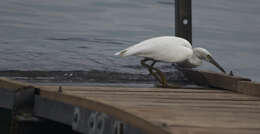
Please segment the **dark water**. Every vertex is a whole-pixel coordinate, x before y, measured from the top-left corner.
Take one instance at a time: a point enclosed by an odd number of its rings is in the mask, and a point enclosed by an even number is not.
[[[102,70],[138,74],[148,73],[139,67],[139,58],[133,57],[122,58],[113,56],[115,52],[145,39],[157,36],[168,35],[174,35],[174,0],[72,0],[60,0],[56,1],[50,0],[6,0],[0,2],[0,70],[42,70],[46,71],[55,70],[83,70],[87,71],[94,70]],[[224,66],[227,70],[232,70],[236,74],[252,78],[253,80],[260,81],[260,37],[259,39],[260,31],[260,0],[197,0],[193,2],[193,43],[195,47],[198,46],[204,47],[210,50],[220,64]],[[203,69],[217,71],[214,67],[206,64],[201,67]]]

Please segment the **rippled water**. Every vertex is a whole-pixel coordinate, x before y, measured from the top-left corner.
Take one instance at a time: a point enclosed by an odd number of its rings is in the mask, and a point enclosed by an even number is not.
[[[56,1],[50,0],[6,0],[0,2],[0,70],[101,70],[121,72],[140,73],[148,73],[140,69],[139,58],[133,57],[122,58],[113,56],[113,53],[130,45],[151,37],[174,34],[174,0],[86,0],[60,0]],[[233,70],[235,74],[252,78],[257,81],[260,81],[260,37],[259,39],[260,31],[260,0],[255,0],[197,0],[193,2],[193,42],[194,46],[201,46],[210,50],[219,62],[222,65],[228,70]],[[217,71],[214,67],[206,64],[201,67],[203,69]]]

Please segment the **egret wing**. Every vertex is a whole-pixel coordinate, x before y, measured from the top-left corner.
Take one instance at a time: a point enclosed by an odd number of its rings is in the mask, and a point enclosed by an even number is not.
[[[181,46],[192,49],[192,47],[190,43],[186,40],[185,39],[173,36],[160,36],[162,37],[157,37],[146,40],[143,41],[135,45],[129,47],[114,54],[117,55],[124,56],[137,55],[139,53],[145,53],[141,51],[147,51],[148,47],[149,49],[149,51],[153,49],[161,49],[158,47],[163,47],[164,49],[168,49],[164,46]]]
[[[167,62],[181,62],[185,60],[186,60],[192,56],[193,52],[191,48],[188,48],[180,45],[166,44],[159,44],[155,45],[151,45],[144,47],[139,47],[139,51],[134,54],[137,56],[141,56],[154,59],[157,60]]]

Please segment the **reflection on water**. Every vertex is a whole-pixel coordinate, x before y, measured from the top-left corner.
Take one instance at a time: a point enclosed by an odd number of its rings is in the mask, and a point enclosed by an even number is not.
[[[140,58],[132,57],[121,58],[113,55],[114,52],[151,37],[165,35],[174,35],[174,0],[160,0],[156,1],[146,0],[79,0],[75,1],[65,0],[54,1],[50,0],[39,1],[33,0],[8,0],[0,2],[0,70],[83,70],[87,71],[94,70],[101,70],[141,74],[148,73],[138,66]],[[259,43],[260,23],[260,1],[256,0],[250,0],[246,1],[242,0],[209,0],[206,2],[203,0],[193,1],[193,42],[194,46],[201,46],[210,50],[220,64],[228,70],[233,70],[234,74],[250,77],[260,82],[260,59],[258,58],[260,49]],[[218,71],[213,66],[205,64],[200,68],[204,69]],[[170,67],[164,69],[168,71],[174,70]]]

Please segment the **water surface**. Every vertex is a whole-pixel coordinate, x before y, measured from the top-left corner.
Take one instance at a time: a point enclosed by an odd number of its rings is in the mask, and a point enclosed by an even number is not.
[[[57,1],[49,0],[6,0],[0,2],[0,70],[42,70],[46,71],[57,70],[82,70],[86,71],[97,70],[115,71],[115,72],[139,74],[145,74],[148,72],[140,68],[139,62],[140,58],[133,57],[121,58],[113,55],[115,52],[145,39],[157,36],[170,35],[174,35],[174,0],[105,0],[61,0]],[[201,46],[210,50],[218,62],[228,70],[232,70],[236,75],[240,75],[254,79],[253,80],[260,81],[260,60],[259,56],[260,30],[260,1],[258,0],[197,0],[193,2],[193,43],[195,47]],[[204,64],[201,69],[217,71],[212,65]],[[163,68],[166,70],[173,70],[170,66]]]

